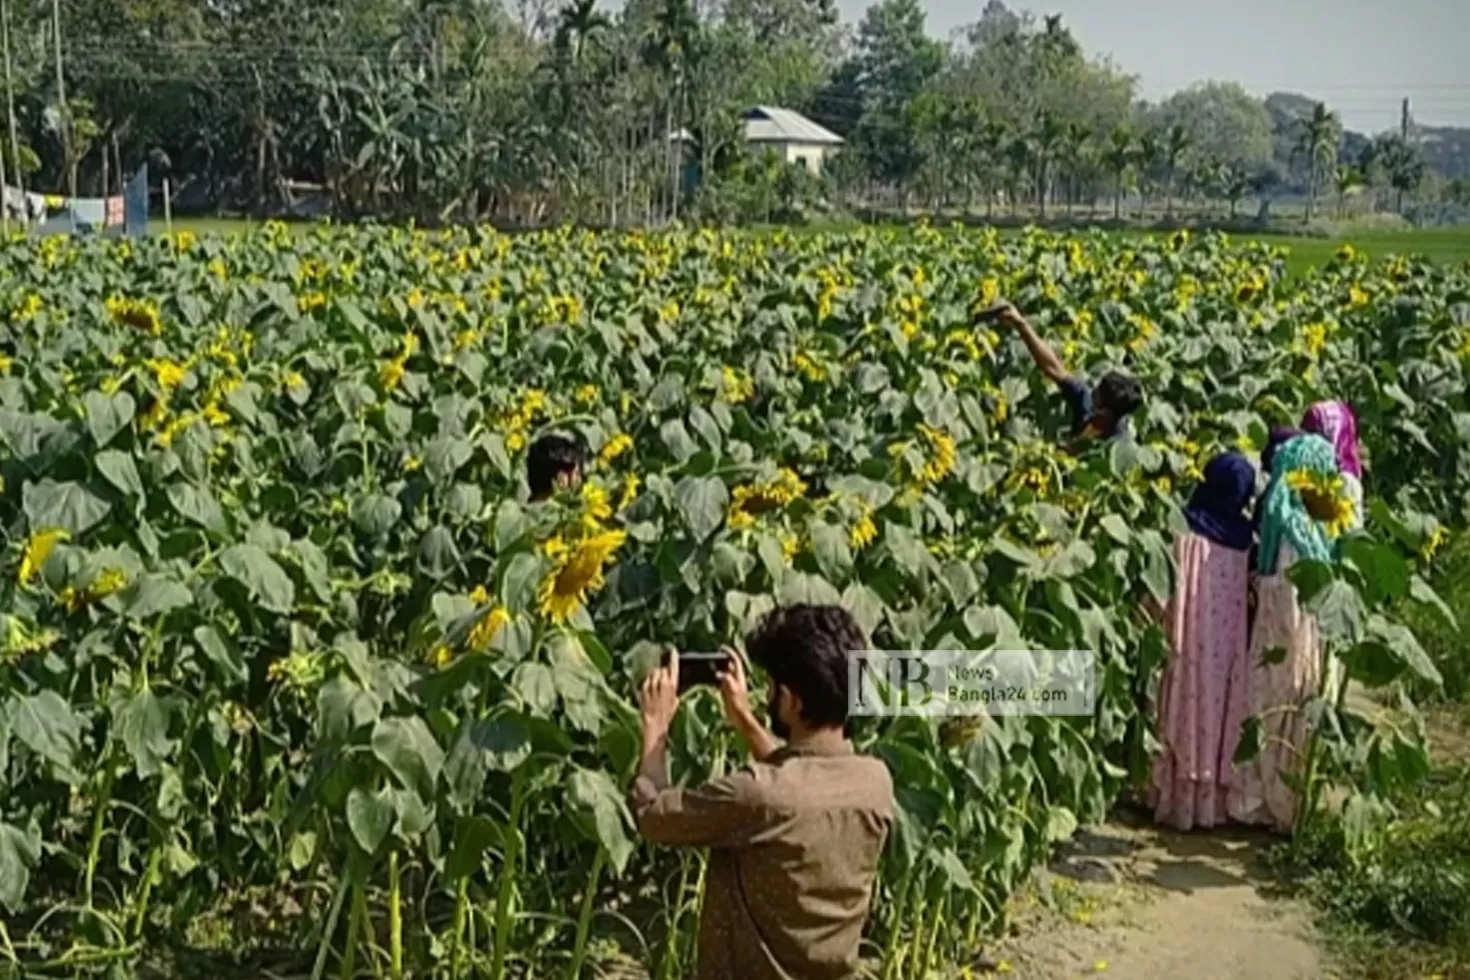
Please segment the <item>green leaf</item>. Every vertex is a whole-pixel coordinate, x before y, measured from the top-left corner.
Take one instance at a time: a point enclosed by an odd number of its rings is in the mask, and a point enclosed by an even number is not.
[[[184,585],[161,574],[146,574],[133,582],[120,594],[125,614],[131,619],[142,621],[166,614],[176,609],[191,606],[194,601],[193,593]]]
[[[108,395],[98,391],[90,391],[83,398],[87,425],[96,446],[100,449],[105,448],[120,431],[129,425],[134,416],[136,405],[131,395],[121,391]]]
[[[418,545],[416,566],[420,574],[432,579],[441,579],[452,572],[459,564],[460,557],[452,532],[442,525],[436,525],[427,531]]]
[[[702,541],[714,533],[723,523],[729,499],[727,490],[723,481],[716,476],[686,477],[680,480],[675,488],[675,502],[682,518],[698,541]]]
[[[1122,518],[1115,514],[1108,514],[1101,519],[1100,526],[1117,543],[1125,546],[1129,544],[1132,538],[1132,533]]]
[[[80,744],[81,722],[64,699],[54,691],[44,690],[35,695],[12,697],[7,711],[13,736],[38,756],[54,765],[62,778],[69,782],[74,780],[73,761]]]
[[[169,502],[178,514],[220,537],[229,535],[229,527],[219,503],[208,489],[188,482],[171,484],[166,491]]]
[[[841,604],[855,619],[866,637],[870,639],[882,623],[886,608],[881,596],[866,585],[855,581],[845,589],[841,597]]]
[[[374,755],[398,777],[403,786],[429,798],[434,797],[434,787],[444,763],[444,754],[425,722],[419,716],[402,716],[379,720],[374,729],[371,742]]]
[[[1342,548],[1343,557],[1351,561],[1362,572],[1370,603],[1400,600],[1409,594],[1411,571],[1409,564],[1396,550],[1365,537],[1354,536],[1343,541]]]
[[[354,787],[349,793],[346,804],[346,816],[349,829],[359,847],[368,854],[374,854],[393,826],[396,814],[391,788],[385,787],[375,794],[370,794],[361,787]]]
[[[680,463],[685,463],[699,451],[699,447],[689,435],[682,421],[674,418],[660,426],[660,434],[663,441],[672,456]]]
[[[139,777],[146,779],[159,774],[163,763],[172,752],[174,743],[168,738],[168,708],[148,687],[134,692],[123,691],[114,693],[110,706],[115,731],[122,739],[133,760],[135,770]]]
[[[27,832],[9,823],[0,823],[0,902],[13,916],[20,916],[26,909],[25,897],[31,872],[39,863],[41,855],[41,837],[34,823]]]
[[[1078,828],[1077,816],[1066,807],[1052,806],[1048,812],[1045,836],[1048,842],[1062,842],[1070,839]]]
[[[578,767],[572,774],[568,784],[568,802],[575,812],[590,820],[595,838],[606,851],[613,868],[621,875],[633,851],[633,845],[627,829],[633,824],[623,799],[623,795],[605,772]]]
[[[517,667],[512,677],[512,686],[529,708],[533,714],[542,717],[548,717],[555,707],[557,695],[556,685],[550,669],[544,664],[533,662],[526,662]]]
[[[1420,575],[1413,575],[1410,584],[1410,595],[1413,600],[1426,606],[1435,613],[1442,624],[1449,630],[1459,632],[1458,619],[1443,598]]]
[[[243,658],[237,649],[222,637],[214,627],[209,625],[201,625],[193,630],[193,637],[203,653],[218,667],[228,682],[242,683],[248,680],[248,671]]]
[[[1436,687],[1443,686],[1443,676],[1420,644],[1413,631],[1401,624],[1392,622],[1380,616],[1372,616],[1369,620],[1368,629],[1370,634],[1379,638],[1421,680]]]
[[[350,515],[355,526],[363,533],[371,537],[378,538],[385,536],[394,527],[402,513],[402,506],[396,499],[379,494],[370,494],[357,498],[352,505]]]
[[[56,483],[48,478],[37,483],[26,483],[23,489],[23,508],[32,531],[61,528],[77,537],[103,520],[110,510],[110,504],[76,482]]]
[[[504,574],[501,591],[502,599],[507,609],[514,613],[525,612],[534,608],[539,584],[542,576],[542,563],[537,557],[529,553],[521,552],[512,558]]]
[[[842,580],[852,569],[852,556],[848,541],[848,532],[839,526],[823,522],[811,525],[812,550],[823,574],[832,579]]]
[[[220,567],[226,574],[242,584],[262,607],[273,612],[288,614],[294,608],[295,588],[289,576],[267,553],[257,546],[249,544],[234,545],[222,553],[218,559]]]
[[[1262,727],[1259,717],[1252,715],[1246,718],[1242,724],[1240,736],[1233,757],[1233,763],[1238,766],[1250,763],[1258,756],[1261,747]]]
[[[317,849],[317,836],[315,832],[307,830],[293,835],[288,846],[288,860],[293,870],[299,872],[305,870],[313,863]]]
[[[1350,584],[1335,579],[1304,605],[1317,619],[1319,627],[1326,637],[1353,642],[1361,635],[1365,611],[1362,599]]]
[[[778,590],[778,597],[781,605],[802,604],[824,605],[840,603],[841,597],[837,590],[826,580],[820,576],[797,572],[791,572],[784,577]]]
[[[122,493],[141,498],[146,496],[142,480],[131,455],[115,450],[105,450],[94,457],[93,462],[99,472],[105,480]]]
[[[479,872],[484,854],[490,847],[502,844],[504,837],[501,826],[487,816],[474,815],[462,818],[457,824],[454,845],[445,863],[444,874],[449,884]]]
[[[445,762],[444,772],[451,802],[463,811],[472,809],[479,798],[489,771],[512,772],[530,757],[532,747],[529,732],[521,716],[513,712],[504,712],[484,721],[463,725]]]

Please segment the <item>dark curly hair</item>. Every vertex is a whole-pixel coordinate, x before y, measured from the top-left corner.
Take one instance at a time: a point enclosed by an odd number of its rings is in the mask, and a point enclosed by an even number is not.
[[[1143,400],[1141,387],[1136,379],[1118,372],[1109,372],[1100,379],[1094,394],[1096,406],[1110,410],[1115,419],[1121,420],[1141,406]]]
[[[585,466],[587,455],[577,442],[564,436],[552,434],[541,437],[532,444],[528,452],[527,478],[531,499],[535,500],[547,497],[554,492],[557,477],[564,473],[575,474]]]
[[[849,704],[848,677],[851,653],[867,649],[867,641],[861,629],[849,612],[837,605],[798,604],[772,610],[746,638],[746,650],[751,662],[760,667],[778,684],[794,692],[802,703],[802,720],[813,727],[836,727],[846,724]]]

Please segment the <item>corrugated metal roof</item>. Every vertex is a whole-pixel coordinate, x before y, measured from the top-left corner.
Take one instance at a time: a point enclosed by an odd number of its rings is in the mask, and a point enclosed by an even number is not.
[[[745,113],[745,135],[748,142],[781,142],[826,145],[839,145],[844,142],[842,138],[793,110],[766,106],[758,106]]]

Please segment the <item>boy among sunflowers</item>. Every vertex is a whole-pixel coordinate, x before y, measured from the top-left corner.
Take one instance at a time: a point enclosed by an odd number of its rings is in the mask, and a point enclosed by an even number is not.
[[[985,311],[983,317],[1010,327],[1018,333],[1032,358],[1045,376],[1058,386],[1069,407],[1073,437],[1084,439],[1113,439],[1128,435],[1127,417],[1142,404],[1141,388],[1135,379],[1119,372],[1107,372],[1094,387],[1085,379],[1071,373],[1050,345],[1046,343],[1013,304],[1004,302]]]

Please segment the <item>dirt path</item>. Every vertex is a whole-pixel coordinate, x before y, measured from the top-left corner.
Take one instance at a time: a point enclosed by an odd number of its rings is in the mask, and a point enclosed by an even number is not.
[[[1049,905],[1038,896],[1023,899],[1013,935],[992,951],[986,964],[992,976],[1007,975],[1022,980],[1068,980],[1099,975],[1125,980],[1326,980],[1330,976],[1313,941],[1306,913],[1295,903],[1265,897],[1259,855],[1271,838],[1247,831],[1221,830],[1183,834],[1150,826],[1143,820],[1122,816],[1099,829],[1079,834],[1042,886],[1052,892]]]

